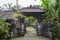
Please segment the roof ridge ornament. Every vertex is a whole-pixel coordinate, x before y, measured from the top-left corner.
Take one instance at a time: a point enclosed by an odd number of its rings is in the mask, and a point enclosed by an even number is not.
[[[31,4],[30,7],[33,7]]]
[[[33,0],[36,1],[38,0]]]

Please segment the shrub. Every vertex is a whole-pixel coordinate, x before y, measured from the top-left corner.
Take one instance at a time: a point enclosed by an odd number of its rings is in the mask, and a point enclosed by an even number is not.
[[[37,21],[34,17],[30,16],[26,18],[26,20],[25,18],[26,26],[33,26],[33,28],[36,24],[36,20]]]
[[[9,24],[4,22],[4,20],[2,19],[0,19],[0,39],[3,38],[7,38],[8,36],[8,26]]]
[[[58,23],[56,27],[55,26],[53,33],[54,31],[54,34],[55,40],[60,40],[60,23]]]

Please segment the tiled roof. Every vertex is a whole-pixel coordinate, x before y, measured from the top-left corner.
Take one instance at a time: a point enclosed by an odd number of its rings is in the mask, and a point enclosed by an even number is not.
[[[25,7],[20,10],[22,12],[46,12],[47,10],[46,9],[42,9],[38,7],[34,7],[30,6],[31,7]]]
[[[1,12],[0,13],[0,18],[7,19],[5,18],[9,19],[13,16],[14,12],[10,11],[3,11]]]

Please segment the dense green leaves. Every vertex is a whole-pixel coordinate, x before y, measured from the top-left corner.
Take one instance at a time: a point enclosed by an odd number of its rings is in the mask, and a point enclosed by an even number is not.
[[[47,9],[49,4],[50,0],[42,0],[42,7]]]
[[[58,10],[58,18],[60,22],[60,7]]]
[[[26,18],[26,25],[29,26],[35,26],[36,24],[36,19],[34,17],[30,16]]]
[[[60,40],[60,23],[58,23],[55,27],[53,33],[54,31],[54,34],[55,40]]]
[[[50,20],[47,21],[53,22],[54,18],[55,18],[59,19],[60,21],[60,11],[59,4],[59,0],[48,0],[50,1],[46,0],[42,0],[42,7],[48,9],[47,13],[44,14],[48,16],[46,17]],[[55,40],[60,40],[60,23],[58,23],[55,27],[53,32],[54,34]],[[55,19],[55,20],[56,20],[57,19]]]
[[[2,25],[4,21],[2,21],[4,20],[0,18],[0,25]]]
[[[48,10],[46,14],[44,14],[48,16],[47,17],[50,21],[54,21],[53,20],[55,17],[56,12],[55,14],[55,12],[56,0],[42,0],[42,7]]]
[[[0,38],[7,38],[8,34],[8,28],[9,24],[4,22],[4,20],[2,19],[0,19]]]
[[[42,24],[46,24],[47,23],[45,19],[43,21],[42,19]]]

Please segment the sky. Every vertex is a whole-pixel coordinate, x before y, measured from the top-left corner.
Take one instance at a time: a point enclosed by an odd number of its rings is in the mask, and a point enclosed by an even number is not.
[[[18,0],[19,5],[23,6],[21,7],[26,7],[30,5],[41,5],[41,1],[39,0],[34,1],[36,0]],[[12,6],[16,5],[16,0],[0,0],[0,6],[3,6],[3,4],[12,3]]]

